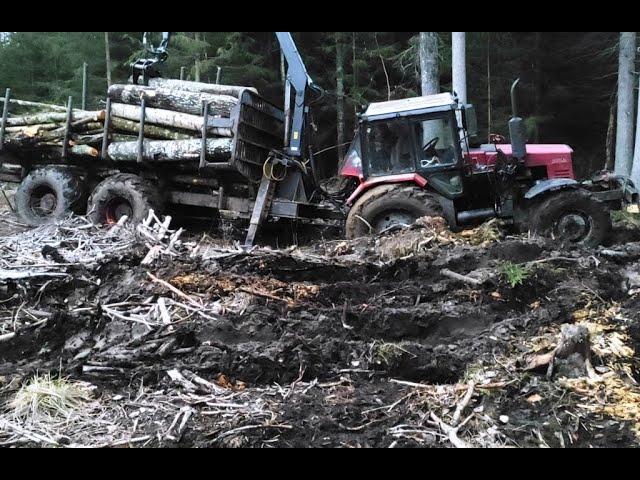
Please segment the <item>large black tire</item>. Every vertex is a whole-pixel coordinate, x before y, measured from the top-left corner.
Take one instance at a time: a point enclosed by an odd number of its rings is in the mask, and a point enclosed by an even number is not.
[[[538,235],[550,237],[564,244],[580,245],[590,247],[595,247],[601,244],[611,230],[611,219],[609,211],[603,203],[595,199],[586,190],[564,190],[550,195],[531,207],[529,218],[529,230]]]
[[[50,166],[31,171],[22,181],[15,195],[16,210],[21,221],[28,225],[33,227],[54,222],[74,213],[83,213],[86,198],[81,180],[77,174],[67,168]]]
[[[363,194],[356,202],[350,210],[346,222],[346,238],[351,239],[380,233],[396,225],[405,224],[411,224],[420,217],[429,216],[443,216],[442,206],[435,196],[430,192],[412,185],[400,184],[388,184],[375,187]]]
[[[149,210],[153,209],[157,216],[163,212],[163,204],[159,188],[153,183],[133,174],[116,174],[106,179],[95,188],[88,202],[88,217],[94,224],[101,225],[115,224],[125,214],[132,223],[140,223],[148,217]]]

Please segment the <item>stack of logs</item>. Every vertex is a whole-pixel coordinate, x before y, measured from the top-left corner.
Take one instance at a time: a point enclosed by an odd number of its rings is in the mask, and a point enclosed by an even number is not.
[[[149,86],[127,85],[112,85],[107,92],[110,105],[108,149],[106,153],[111,160],[125,162],[139,160],[139,139],[141,120],[141,106],[144,100],[144,140],[142,152],[143,160],[174,162],[187,162],[199,159],[202,147],[203,117],[203,103],[208,103],[207,130],[207,160],[218,162],[227,162],[231,155],[232,129],[219,119],[228,118],[245,90],[255,90],[244,87],[219,85],[158,78],[150,80]],[[62,146],[65,136],[65,107],[49,106],[51,110],[33,115],[9,117],[6,125],[5,148],[18,152],[26,147],[31,151],[40,149],[45,150]],[[69,135],[69,154],[99,157],[104,135],[105,111],[90,111],[74,110]],[[13,100],[11,102],[33,107],[46,105]]]
[[[66,129],[67,114],[64,107],[17,100],[11,100],[11,104],[33,108],[37,108],[40,112],[17,116],[9,116],[6,121],[4,146],[7,150],[17,152],[39,151],[48,159],[60,155],[66,134]],[[104,111],[92,111],[74,110],[68,136],[70,154],[85,156],[98,156],[99,152],[96,147],[102,141],[104,120],[105,116]]]

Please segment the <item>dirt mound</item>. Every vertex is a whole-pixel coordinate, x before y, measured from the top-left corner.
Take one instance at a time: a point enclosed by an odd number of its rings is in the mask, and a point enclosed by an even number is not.
[[[3,398],[10,399],[36,372],[48,372],[98,387],[89,417],[102,419],[90,437],[77,425],[58,430],[14,420],[8,410],[0,419],[0,441],[47,444],[118,445],[324,446],[499,445],[538,446],[637,445],[634,402],[638,395],[635,350],[640,334],[632,322],[639,302],[630,271],[640,256],[640,244],[615,245],[595,251],[556,251],[554,243],[536,239],[508,238],[493,224],[455,236],[427,220],[412,228],[373,239],[322,242],[284,250],[259,249],[249,250],[191,238],[152,258],[144,237],[118,252],[116,234],[109,255],[90,265],[62,264],[36,250],[30,265],[50,265],[41,272],[61,271],[66,276],[0,280],[0,370]],[[595,377],[563,378],[560,370],[548,367],[563,324],[585,325],[590,334]],[[59,245],[51,245],[65,258],[84,247],[60,235]],[[155,246],[163,250],[172,232],[165,232],[167,238]],[[602,390],[610,401],[600,402]]]

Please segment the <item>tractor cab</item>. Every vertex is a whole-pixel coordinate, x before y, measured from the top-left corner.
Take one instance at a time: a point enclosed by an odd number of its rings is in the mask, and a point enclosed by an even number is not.
[[[340,174],[347,177],[356,177],[361,184],[375,184],[417,180],[428,181],[430,185],[445,197],[453,199],[463,194],[463,180],[464,154],[461,146],[466,144],[467,131],[466,124],[475,124],[472,106],[462,106],[452,94],[440,94],[371,104],[360,117],[359,128],[344,161]],[[463,119],[463,126],[459,126],[459,118]]]

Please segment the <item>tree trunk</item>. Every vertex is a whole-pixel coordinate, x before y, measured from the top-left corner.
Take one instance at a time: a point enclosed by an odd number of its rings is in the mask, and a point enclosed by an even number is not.
[[[358,90],[358,77],[356,47],[356,38],[357,32],[352,32],[352,95],[357,94]],[[358,107],[354,101],[354,132],[357,128],[357,119]]]
[[[636,129],[635,146],[632,169],[631,177],[636,186],[640,186],[640,92],[639,90],[638,99],[637,120],[636,125]]]
[[[194,135],[189,135],[165,128],[145,123],[144,132],[145,137],[167,140],[185,140],[192,139]],[[111,126],[115,132],[128,133],[139,133],[140,127],[139,122],[113,116],[111,120]]]
[[[193,115],[152,108],[146,108],[146,123],[172,128],[176,128],[201,133],[203,120],[202,116]],[[119,117],[136,122],[140,120],[140,107],[136,106],[114,103],[112,106],[112,116]],[[210,127],[208,131],[212,135],[224,137],[232,137],[233,135],[231,128]],[[209,123],[213,122],[213,119],[209,118]]]
[[[630,175],[633,157],[634,140],[633,136],[634,126],[634,67],[636,43],[636,32],[621,32],[620,37],[618,83],[618,100],[617,123],[615,168],[616,173],[624,175]]]
[[[542,37],[540,32],[535,32],[534,61],[534,108],[535,116],[539,118],[542,116],[542,69]],[[540,143],[540,130],[538,121],[536,121],[535,135],[534,140],[536,143]]]
[[[606,137],[605,154],[605,161],[604,170],[613,171],[615,167],[615,139],[616,103],[617,95],[614,93],[611,98],[610,105],[608,125]]]
[[[171,90],[176,90],[197,93],[203,93],[215,95],[226,95],[239,98],[245,90],[249,90],[257,94],[259,92],[254,88],[239,86],[234,86],[220,85],[205,83],[201,83],[161,78],[154,78],[149,80],[149,86],[153,88],[163,88]]]
[[[467,90],[466,67],[466,32],[452,32],[452,74],[453,90],[457,95],[460,103],[465,104],[467,103]]]
[[[440,89],[439,80],[438,55],[438,38],[436,32],[420,32],[419,51],[419,57],[421,72],[421,88],[423,96],[438,94]],[[423,122],[423,143],[426,143],[440,134],[437,129],[433,128],[432,122]]]
[[[112,64],[110,50],[110,45],[109,32],[104,32],[105,40],[105,49],[106,71],[107,87],[109,88],[112,84]]]
[[[201,140],[182,140],[178,141],[144,141],[143,158],[148,161],[171,162],[198,161],[200,157],[200,153],[202,144]],[[229,160],[231,156],[231,139],[212,139],[207,141],[207,158],[214,161],[224,162]],[[138,154],[138,146],[137,142],[131,142],[127,143],[112,143],[108,149],[108,154],[110,158],[116,161],[136,161]]]
[[[199,44],[197,47],[198,49],[195,60],[195,71],[194,75],[195,79],[195,82],[200,82],[201,78],[201,66],[200,59],[201,61],[200,55]],[[198,45],[200,41],[200,32],[195,32],[194,37],[197,43]]]
[[[12,117],[7,119],[7,126],[12,127],[51,123],[64,123],[66,120],[66,113],[59,113],[44,113],[21,117]],[[94,121],[104,121],[105,115],[105,111],[75,111],[73,115],[73,121],[90,118]]]
[[[463,105],[467,103],[467,90],[466,67],[466,32],[452,32],[452,84],[454,93],[457,94],[459,101]],[[461,144],[464,151],[468,150],[468,144],[465,133],[462,129],[460,132]],[[462,125],[462,114],[458,111],[457,116],[459,125]]]
[[[231,109],[238,103],[238,99],[225,95],[215,95],[160,88],[156,89],[134,85],[112,85],[108,91],[109,98],[115,102],[133,105],[140,105],[142,95],[146,97],[147,106],[195,115],[201,115],[203,101],[210,102],[210,114],[229,117]]]
[[[339,161],[344,157],[345,129],[344,95],[344,76],[345,50],[341,31],[335,33],[336,49],[336,110],[337,134],[338,156]]]
[[[492,107],[491,103],[492,99],[491,90],[491,32],[487,32],[487,58],[486,56],[487,64],[487,141],[490,142],[491,141],[492,127]]]
[[[440,89],[439,80],[438,57],[438,38],[436,32],[420,32],[420,41],[419,56],[421,72],[421,88],[423,96],[438,94]]]

